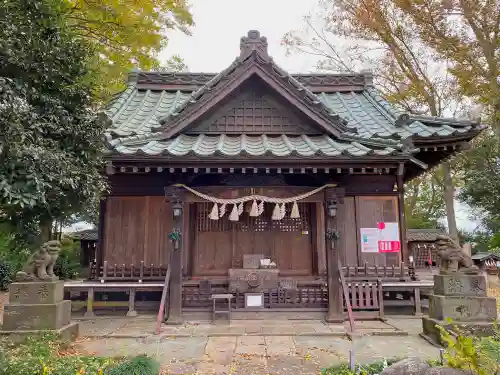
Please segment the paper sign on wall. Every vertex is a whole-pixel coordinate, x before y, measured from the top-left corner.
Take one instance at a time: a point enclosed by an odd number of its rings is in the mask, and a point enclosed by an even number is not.
[[[377,222],[377,228],[360,228],[361,242],[361,251],[367,253],[377,253],[400,252],[401,246],[399,235],[399,227],[398,223],[390,222]]]
[[[360,228],[361,240],[361,251],[367,253],[378,253],[378,249],[379,231],[377,228]]]

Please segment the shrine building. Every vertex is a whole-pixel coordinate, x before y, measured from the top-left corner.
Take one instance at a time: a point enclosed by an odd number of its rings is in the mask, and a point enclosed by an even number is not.
[[[170,267],[168,320],[178,323],[188,311],[211,309],[210,293],[231,293],[234,297],[234,310],[259,307],[271,312],[287,310],[317,312],[331,321],[341,320],[345,313],[340,279],[370,278],[408,280],[412,277],[407,246],[404,212],[404,184],[469,146],[469,142],[482,130],[482,125],[473,121],[412,115],[390,104],[374,85],[370,72],[338,74],[289,74],[275,63],[268,52],[267,40],[256,31],[249,31],[235,48],[235,59],[220,73],[133,72],[129,74],[127,88],[106,107],[109,124],[107,131],[106,173],[110,184],[110,193],[101,201],[95,269],[92,277],[97,280],[141,280],[146,288],[148,280],[162,281]]]

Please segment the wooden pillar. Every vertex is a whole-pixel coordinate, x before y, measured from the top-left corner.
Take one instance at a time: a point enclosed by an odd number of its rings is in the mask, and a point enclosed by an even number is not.
[[[399,221],[399,225],[401,245],[401,262],[409,263],[409,255],[407,246],[406,233],[407,232],[406,227],[405,211],[404,200],[404,163],[400,163],[398,170],[397,179],[398,201]]]
[[[179,187],[173,186],[165,187],[165,195],[171,205],[172,209],[170,213],[173,217],[172,228],[164,228],[170,233],[177,232],[182,234],[176,244],[172,242],[172,248],[169,265],[171,268],[171,276],[169,288],[169,299],[167,324],[175,325],[182,324],[182,251],[183,247],[184,221],[184,209],[186,208],[184,204],[184,191]]]
[[[100,270],[102,266],[103,268],[104,262],[104,257],[105,245],[104,247],[105,239],[105,229],[106,213],[108,197],[101,199],[100,203],[98,224],[98,228],[96,250],[96,271],[95,278],[99,280],[100,274]],[[92,265],[89,266],[92,267]]]
[[[88,289],[87,296],[87,302],[86,311],[84,315],[86,317],[94,317],[93,307],[94,299],[94,289],[93,287],[89,287]]]
[[[334,245],[339,241],[327,241],[327,269],[328,291],[328,312],[325,320],[329,323],[337,323],[342,322],[345,320],[343,312],[343,308],[340,277],[340,271],[339,267],[340,261],[339,247]],[[335,204],[338,212],[342,211],[341,217],[345,217],[343,210],[345,209],[344,200],[345,190],[342,188],[332,188],[325,191],[325,216],[328,217],[329,213],[329,205]],[[336,232],[338,227],[343,228],[343,226],[337,224],[336,228],[326,228],[326,230],[331,230]],[[339,236],[343,236],[343,233],[339,233]]]
[[[316,205],[315,215],[316,219],[315,223],[316,235],[316,242],[317,258],[317,270],[319,276],[323,276],[327,275],[327,264],[326,255],[327,251],[325,237],[326,227],[325,206],[325,202],[317,202]]]

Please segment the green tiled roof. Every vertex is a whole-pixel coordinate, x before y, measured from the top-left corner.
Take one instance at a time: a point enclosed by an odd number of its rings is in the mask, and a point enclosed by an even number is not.
[[[267,53],[267,40],[256,31],[250,31],[247,37],[242,37],[240,45],[241,53],[228,68],[216,75],[192,74],[186,73],[165,83],[159,73],[141,73],[144,77],[130,80],[128,88],[107,106],[106,113],[112,123],[105,136],[112,149],[123,154],[171,155],[180,156],[190,154],[205,156],[217,154],[232,156],[237,154],[286,156],[291,155],[323,155],[327,156],[348,155],[352,156],[406,154],[416,151],[402,146],[410,138],[443,137],[471,133],[470,139],[481,129],[474,122],[421,116],[413,116],[395,109],[373,85],[371,74],[325,75],[291,75],[277,65]],[[243,82],[253,75],[258,76],[282,95],[319,126],[321,136],[292,136],[288,134],[273,137],[262,135],[244,135],[232,137],[225,135],[210,136],[201,134],[190,134],[186,127],[195,121],[196,114],[203,114],[212,99],[214,104],[220,100],[217,95],[234,90],[229,85]],[[184,82],[191,82],[188,87]]]
[[[368,147],[354,140],[347,142],[339,142],[326,135],[316,136],[289,136],[285,135],[275,136],[257,135],[253,136],[247,135],[236,136],[220,135],[188,135],[182,134],[172,139],[166,140],[152,140],[148,142],[129,142],[125,144],[119,144],[115,146],[116,151],[125,154],[165,155],[180,156],[192,155],[199,156],[235,156],[245,154],[253,156],[311,156],[361,156],[374,155],[383,156],[397,154],[401,145],[384,142],[374,146]]]
[[[129,86],[123,93],[108,106],[106,112],[112,121],[112,126],[108,131],[113,134],[120,137],[134,135],[150,134],[154,129],[160,127],[159,119],[175,111],[175,108],[185,102],[189,97],[191,93],[160,91],[142,90],[138,90],[133,86]]]
[[[374,87],[368,87],[362,91],[323,93],[317,94],[318,98],[332,111],[348,122],[348,127],[356,131],[347,133],[368,139],[375,137],[384,138],[404,139],[411,136],[429,137],[434,136],[448,136],[468,132],[473,128],[473,124],[456,122],[449,125],[444,123],[444,119],[437,123],[433,118],[422,117],[407,124],[395,125],[402,113],[395,110],[378,92]],[[109,105],[106,112],[112,121],[112,126],[107,130],[112,138],[149,135],[156,130],[161,127],[159,119],[169,114],[175,113],[177,108],[185,103],[190,97],[190,93],[178,91],[152,90],[139,90],[131,85],[114,101]]]

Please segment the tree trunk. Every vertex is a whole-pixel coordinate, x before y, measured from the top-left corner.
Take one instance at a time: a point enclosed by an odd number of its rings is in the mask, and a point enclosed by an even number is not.
[[[448,163],[443,163],[442,165],[444,185],[444,198],[446,209],[446,213],[448,226],[448,230],[451,238],[458,243],[459,243],[458,231],[456,221],[454,202],[454,188],[451,173],[450,167]]]
[[[45,222],[41,222],[40,225],[40,242],[43,243],[44,243],[50,240],[51,239],[52,225],[53,225],[52,221],[47,221]]]

